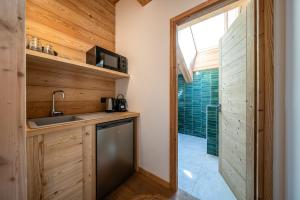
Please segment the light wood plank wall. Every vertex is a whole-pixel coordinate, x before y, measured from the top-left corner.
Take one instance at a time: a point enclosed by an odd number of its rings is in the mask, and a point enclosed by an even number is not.
[[[238,200],[243,200],[247,199],[247,170],[252,170],[247,167],[247,145],[247,122],[247,84],[247,37],[246,32],[247,28],[246,17],[246,9],[236,20],[228,31],[223,37],[221,41],[221,47],[220,90],[220,101],[222,105],[222,111],[220,114],[220,163],[219,165],[221,173]]]
[[[219,48],[212,48],[210,49],[204,50],[200,52],[197,53],[197,58],[196,56],[195,64],[193,70],[193,71],[197,71],[206,69],[219,68],[220,63],[219,62],[219,52],[220,52]]]
[[[74,0],[76,1],[66,0],[62,1],[56,0],[27,0],[26,9],[26,30],[27,38],[34,36],[41,39],[42,44],[52,44],[54,48],[58,53],[58,56],[78,61],[85,62],[86,52],[95,45],[103,47],[114,52],[115,46],[115,7],[109,0]],[[100,103],[100,98],[114,96],[115,92],[115,83],[113,80],[101,78],[90,75],[83,75],[76,73],[71,73],[64,71],[57,72],[30,65],[27,69],[27,118],[45,117],[50,115],[51,107],[52,90],[60,89],[65,91],[65,98],[63,102],[57,97],[57,110],[62,111],[66,114],[74,114],[91,112],[104,111],[104,105]]]
[[[65,97],[63,101],[58,95],[56,98],[56,110],[64,112],[66,114],[74,114],[104,111],[105,105],[100,103],[101,97],[111,97],[115,95],[115,82],[111,80],[89,75],[84,75],[62,71],[58,72],[46,70],[36,69],[32,65],[27,71],[27,118],[33,118],[50,116],[50,114],[52,103],[52,91],[59,89],[62,89],[65,93]]]
[[[0,200],[26,200],[26,178],[25,131],[25,81],[26,77],[25,60],[25,19],[25,1],[21,0],[1,0],[0,11],[0,89],[1,93],[0,104],[0,186]]]
[[[49,43],[53,45],[59,56],[80,61],[85,62],[85,52],[87,51],[95,45],[97,45],[113,51],[115,48],[115,6],[107,0],[66,0],[62,1],[56,0],[27,0],[26,11],[26,32],[28,36],[35,36],[42,39],[42,43],[47,44]]]

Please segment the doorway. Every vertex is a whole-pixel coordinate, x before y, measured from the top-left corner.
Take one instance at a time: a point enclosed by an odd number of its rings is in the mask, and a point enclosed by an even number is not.
[[[272,15],[267,15],[267,11],[272,12],[272,3],[268,0],[263,2],[254,0],[237,1],[235,0],[212,0],[204,3],[171,19],[171,47],[170,102],[170,184],[172,189],[176,191],[178,187],[179,156],[178,145],[181,142],[178,136],[179,120],[180,116],[178,110],[179,94],[178,85],[179,81],[178,72],[178,58],[184,55],[178,55],[178,27],[184,24],[188,24],[202,17],[202,21],[217,15],[223,10],[242,3],[245,13],[241,24],[245,25],[244,34],[238,34],[234,36],[229,36],[226,40],[237,38],[243,35],[245,40],[243,43],[236,39],[234,47],[240,45],[241,47],[235,49],[226,42],[221,42],[220,64],[221,68],[219,71],[220,79],[220,88],[219,93],[222,106],[219,116],[219,159],[218,170],[238,200],[243,199],[254,199],[272,196],[272,176],[266,176],[272,169],[271,161],[272,153],[272,144],[270,140],[272,137],[272,129],[270,125],[272,122],[273,83],[267,82],[273,72],[272,56],[265,48],[265,44],[272,45],[273,37],[271,28],[273,17]],[[244,64],[243,77],[240,69],[233,66],[227,69],[221,67],[231,64],[243,55],[245,56],[240,62]],[[194,78],[193,71],[189,69],[185,71],[181,69],[181,75],[188,79]],[[242,141],[235,136],[240,132],[244,132]],[[243,98],[243,103],[235,103],[236,97]],[[243,81],[233,87],[232,81]],[[226,53],[221,52],[225,49],[234,49],[230,52]],[[230,119],[223,113],[231,113],[232,115]],[[260,38],[256,37],[257,32],[260,32]],[[246,53],[244,55],[242,49],[245,49]],[[243,85],[243,87],[237,87],[237,85]],[[263,103],[267,101],[268,105]],[[241,111],[245,111],[242,113],[237,113]],[[228,135],[232,137],[230,140]]]
[[[235,146],[235,150],[244,151],[235,140],[243,140],[244,130],[245,123],[233,123],[232,119],[228,121],[228,116],[236,115],[236,121],[246,121],[240,116],[246,111],[233,109],[228,103],[233,103],[228,98],[228,94],[220,95],[223,91],[227,93],[232,91],[232,89],[239,89],[246,86],[246,80],[242,79],[246,70],[246,66],[242,61],[246,56],[246,45],[242,43],[246,41],[245,26],[245,18],[243,9],[241,5],[236,4],[236,7],[231,6],[228,10],[222,9],[214,15],[209,16],[205,15],[183,24],[177,27],[178,97],[178,187],[196,197],[203,200],[217,200],[221,198],[228,200],[236,200],[235,195],[243,196],[240,194],[234,194],[231,189],[235,185],[229,183],[225,176],[227,170],[223,169],[222,165],[228,156],[239,159],[239,161],[228,165],[237,169],[237,173],[232,175],[236,176],[234,181],[242,176],[237,175],[242,174],[243,164],[246,156],[240,155],[231,155],[231,146]],[[222,101],[227,104],[224,111],[225,112],[226,124],[231,123],[232,127],[237,133],[233,139],[230,135],[222,134],[227,139],[231,140],[229,146],[227,141],[223,141],[219,145],[219,140],[221,133],[228,130],[222,129],[221,123],[219,127],[219,112]],[[239,96],[235,95],[235,100],[236,104],[241,104],[245,100],[244,96]],[[219,158],[219,153],[223,145],[227,145],[225,153]],[[239,56],[231,55],[237,49],[243,52]],[[232,84],[225,83],[226,77],[230,77]],[[220,80],[223,75],[225,79],[222,83]],[[225,174],[221,174],[224,170]],[[235,79],[231,78],[239,77]]]

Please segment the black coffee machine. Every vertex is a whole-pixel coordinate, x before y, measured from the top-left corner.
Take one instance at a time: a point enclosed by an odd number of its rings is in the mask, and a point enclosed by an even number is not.
[[[127,110],[127,103],[126,99],[125,99],[123,94],[119,94],[115,100],[115,111],[118,112],[126,112]]]

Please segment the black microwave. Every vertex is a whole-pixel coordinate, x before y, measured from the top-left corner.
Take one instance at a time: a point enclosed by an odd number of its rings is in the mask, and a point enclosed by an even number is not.
[[[95,46],[86,53],[86,63],[100,67],[125,73],[128,73],[128,63],[127,58],[110,51],[100,47],[96,46]]]

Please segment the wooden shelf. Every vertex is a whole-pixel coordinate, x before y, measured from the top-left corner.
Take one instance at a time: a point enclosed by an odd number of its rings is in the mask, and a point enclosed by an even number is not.
[[[26,61],[27,67],[29,67],[33,65],[36,67],[37,66],[44,69],[55,70],[59,71],[60,70],[74,72],[83,74],[87,74],[100,76],[108,78],[115,79],[129,78],[128,74],[115,71],[91,65],[77,61],[63,58],[56,56],[54,56],[39,52],[31,50],[26,49]]]

